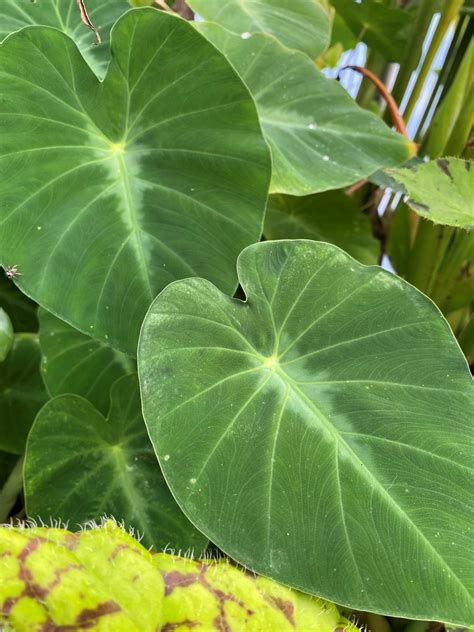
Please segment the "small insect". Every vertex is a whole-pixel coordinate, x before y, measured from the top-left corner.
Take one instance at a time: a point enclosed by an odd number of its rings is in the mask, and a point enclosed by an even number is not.
[[[5,268],[5,274],[7,278],[11,280],[18,276],[20,276],[23,274],[18,271],[18,267],[17,265],[13,265]]]

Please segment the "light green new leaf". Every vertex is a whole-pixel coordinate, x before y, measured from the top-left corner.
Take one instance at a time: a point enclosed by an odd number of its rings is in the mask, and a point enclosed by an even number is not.
[[[357,609],[413,618],[473,624],[474,572],[467,554],[472,542],[473,471],[472,467],[474,386],[467,365],[446,321],[432,302],[407,283],[380,268],[363,266],[333,245],[309,241],[263,242],[245,249],[238,261],[239,278],[247,299],[245,303],[225,296],[206,280],[190,279],[171,284],[154,302],[144,322],[139,345],[139,370],[145,419],[168,484],[181,507],[201,531],[238,562],[272,578]]]
[[[82,396],[90,402],[103,414],[107,413],[110,403],[110,389],[113,383],[122,376],[136,372],[135,362],[127,356],[96,339],[81,333],[45,310],[39,309],[40,328],[39,337],[42,356],[41,369],[43,380],[51,396],[66,394],[74,394]]]
[[[474,227],[474,169],[473,162],[459,158],[443,158],[409,169],[388,170],[388,173],[397,181],[403,184],[408,194],[407,204],[419,215],[436,223],[469,229]]]
[[[330,41],[331,24],[327,10],[316,0],[189,0],[188,5],[206,21],[215,22],[246,40],[252,33],[264,33],[271,34],[287,47],[301,51],[305,53],[314,59],[326,49]]]
[[[273,163],[271,191],[301,195],[342,187],[364,178],[383,166],[400,164],[408,159],[411,148],[403,137],[394,133],[376,116],[358,107],[338,82],[325,77],[305,55],[285,48],[269,35],[257,34],[244,40],[215,24],[199,23],[196,27],[226,55],[244,80],[255,99],[263,131],[272,153]]]
[[[11,321],[7,313],[0,307],[0,362],[3,362],[7,356],[12,346],[14,333]]]
[[[150,8],[131,10],[116,23],[112,36],[113,59],[103,84],[90,71],[73,42],[65,34],[47,27],[29,27],[8,37],[0,50],[0,195],[3,210],[0,220],[0,265],[17,264],[22,275],[15,280],[22,290],[51,312],[77,328],[131,354],[135,354],[140,324],[151,301],[163,287],[175,279],[198,275],[211,279],[224,291],[232,293],[236,286],[235,261],[242,248],[260,238],[271,164],[252,99],[236,73],[218,51],[185,20]]]
[[[361,2],[354,2],[354,0],[331,0],[331,4],[336,8],[338,15],[344,19],[358,41],[363,41],[383,55],[388,61],[402,61],[406,54],[406,49],[414,19],[407,11],[400,8],[386,6],[376,0],[361,0]]]
[[[40,375],[40,362],[41,358],[37,335],[29,334],[16,334],[14,339],[12,347],[5,361],[0,364],[0,450],[16,454],[23,454],[27,435],[37,412],[48,398]]]
[[[264,234],[269,239],[309,239],[328,242],[340,247],[362,263],[369,264],[376,264],[380,251],[380,244],[372,235],[371,223],[368,217],[362,213],[360,206],[354,199],[346,195],[343,191],[336,190],[305,197],[297,197],[282,195],[270,195],[267,207]]]
[[[82,54],[97,74],[102,77],[105,73],[106,67],[110,58],[109,45],[109,39],[111,27],[121,14],[131,8],[127,0],[85,0],[89,16],[100,33],[101,44],[97,45],[95,36],[92,32],[82,21],[76,0],[1,0],[0,7],[0,40],[4,39],[9,34],[26,26],[37,25],[52,26],[62,31],[71,37],[77,44]]]
[[[110,410],[106,420],[89,401],[75,395],[65,395],[54,398],[40,411],[31,430],[27,445],[24,471],[27,514],[32,518],[56,518],[69,522],[72,527],[93,519],[99,519],[106,514],[120,517],[127,527],[133,527],[143,534],[146,545],[158,548],[168,546],[194,550],[198,555],[206,546],[208,540],[187,521],[172,497],[164,481],[142,418],[139,389],[136,375],[122,377],[112,386]]]

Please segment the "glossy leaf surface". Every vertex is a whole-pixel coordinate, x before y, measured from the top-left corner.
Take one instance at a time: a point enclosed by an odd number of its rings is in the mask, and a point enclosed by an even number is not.
[[[13,341],[13,329],[11,321],[7,313],[0,306],[0,362],[3,362],[7,356],[11,348]]]
[[[390,170],[389,174],[396,180],[403,184],[408,194],[407,204],[421,216],[436,223],[463,228],[474,228],[474,165],[473,161],[457,158],[443,158],[409,169]]]
[[[129,526],[144,534],[145,545],[157,548],[168,546],[194,550],[198,555],[205,547],[208,541],[187,520],[172,497],[163,479],[141,415],[140,397],[136,376],[127,376],[117,381],[111,391],[111,405],[107,420],[86,400],[75,395],[65,395],[54,398],[39,412],[28,439],[24,471],[27,514],[32,518],[40,517],[46,520],[51,517],[67,521],[73,526],[109,515],[117,516]]]
[[[16,454],[23,454],[27,435],[37,412],[46,401],[48,397],[40,375],[40,362],[41,358],[37,335],[28,334],[17,334],[14,338],[12,347],[4,362],[0,363],[0,450]]]
[[[136,372],[135,361],[98,340],[80,332],[43,309],[39,309],[40,328],[39,337],[42,357],[41,366],[41,374],[49,393],[53,396],[64,394],[74,394],[82,396],[90,402],[103,414],[108,413],[110,402],[110,389],[113,383],[122,376]]]
[[[358,3],[351,0],[331,0],[332,5],[336,8],[338,15],[344,19],[358,41],[363,41],[383,55],[389,61],[402,61],[407,53],[406,48],[410,33],[410,28],[413,23],[413,18],[407,11],[397,7],[390,7],[374,0],[362,0]]]
[[[242,248],[260,238],[270,172],[269,157],[250,94],[224,58],[187,21],[151,8],[131,10],[117,22],[112,35],[113,59],[103,84],[97,80],[70,39],[58,30],[42,27],[30,27],[8,37],[0,50],[0,167],[2,174],[0,194],[5,210],[0,220],[0,265],[17,264],[23,275],[16,280],[22,290],[60,318],[128,353],[135,354],[140,324],[151,301],[163,287],[175,279],[202,274],[230,293],[236,288],[235,259]]]
[[[468,367],[446,321],[431,301],[400,279],[378,267],[364,267],[333,245],[307,241],[264,242],[247,248],[240,257],[237,271],[248,302],[228,298],[206,280],[190,279],[168,286],[152,305],[143,325],[139,346],[139,370],[146,423],[169,486],[186,514],[208,537],[239,562],[274,579],[357,609],[415,618],[472,624],[474,576],[467,555],[472,535],[472,471],[474,387]]]
[[[316,0],[189,0],[188,5],[197,13],[207,21],[214,22],[245,39],[255,33],[267,33],[272,35],[287,47],[304,52],[312,58],[316,58],[329,45],[331,26],[327,10]]]
[[[130,4],[125,0],[85,0],[89,16],[100,33],[101,44],[97,46],[94,34],[81,20],[80,14],[76,0],[40,0],[36,1],[28,0],[2,0],[0,4],[0,40],[4,39],[9,34],[26,26],[37,25],[42,25],[54,27],[69,35],[77,44],[82,54],[97,74],[102,77],[105,73],[106,67],[110,57],[109,46],[110,31],[113,24],[122,13],[130,9]]]
[[[309,239],[331,243],[340,247],[362,263],[369,264],[377,263],[380,250],[380,243],[372,236],[372,228],[369,218],[363,214],[359,204],[343,192],[335,190],[310,196],[298,197],[282,195],[273,195],[269,197],[267,208],[264,233],[267,239]]]
[[[303,195],[343,187],[369,175],[384,165],[401,163],[408,159],[410,150],[404,138],[394,133],[376,116],[358,107],[338,82],[327,78],[318,71],[314,63],[303,54],[286,49],[271,36],[259,34],[243,39],[214,24],[200,23],[196,27],[227,56],[247,85],[255,100],[264,135],[271,149],[273,161],[271,191],[299,195]]]

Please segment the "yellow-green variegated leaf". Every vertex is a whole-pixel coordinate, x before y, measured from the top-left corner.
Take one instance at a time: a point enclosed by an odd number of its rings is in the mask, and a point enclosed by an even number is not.
[[[99,82],[70,38],[53,27],[28,27],[6,38],[0,49],[0,197],[3,205],[0,220],[0,266],[17,265],[21,275],[14,280],[21,289],[48,310],[79,329],[131,354],[135,354],[140,324],[152,299],[172,280],[199,275],[210,279],[229,294],[236,288],[235,261],[242,248],[260,238],[270,174],[270,160],[251,96],[227,60],[187,22],[180,18],[151,8],[130,10],[116,24],[112,33],[113,58],[103,83]]]
[[[10,624],[15,631],[42,632],[47,629],[67,630],[84,629],[100,632],[146,632],[167,631],[192,628],[198,631],[223,630],[227,632],[300,631],[332,632],[336,631],[357,632],[357,628],[341,616],[334,605],[298,592],[266,579],[249,574],[225,561],[194,560],[166,553],[153,554],[109,519],[98,527],[90,527],[75,534],[60,528],[0,528],[0,627],[9,631]]]
[[[469,552],[472,543],[474,386],[467,363],[445,319],[429,299],[401,279],[376,266],[364,267],[334,245],[319,242],[290,240],[256,244],[243,251],[237,265],[246,302],[227,297],[206,280],[192,278],[169,285],[154,302],[142,326],[138,360],[145,420],[167,481],[177,501],[194,524],[231,557],[259,573],[352,608],[424,620],[440,620],[470,626],[474,623],[474,574]]]
[[[271,193],[285,193],[300,196],[345,186],[370,175],[382,167],[401,164],[409,158],[412,148],[409,142],[400,135],[393,132],[375,115],[359,107],[336,80],[326,78],[304,54],[284,48],[272,35],[256,34],[244,39],[212,23],[198,23],[197,28],[226,55],[247,85],[255,100],[263,132],[271,150],[273,162]]]

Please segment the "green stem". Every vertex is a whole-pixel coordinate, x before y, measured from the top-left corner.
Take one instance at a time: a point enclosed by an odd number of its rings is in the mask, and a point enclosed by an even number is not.
[[[429,630],[429,626],[430,626],[429,622],[423,621],[412,621],[404,628],[404,632],[426,632]]]
[[[453,229],[447,226],[436,225],[426,220],[420,219],[413,248],[410,254],[408,265],[407,280],[423,292],[427,294],[431,294],[445,252],[452,236]]]
[[[456,16],[464,0],[446,0],[439,22],[437,26],[428,50],[425,56],[407,105],[403,113],[406,123],[408,121],[420,97],[427,77],[431,69],[436,54],[449,27]]]
[[[8,518],[13,507],[23,487],[23,468],[24,458],[22,455],[18,460],[3,487],[0,491],[0,523],[5,522]]]
[[[470,362],[474,361],[474,313],[473,313],[467,325],[462,332],[459,337],[458,341],[466,357]]]

